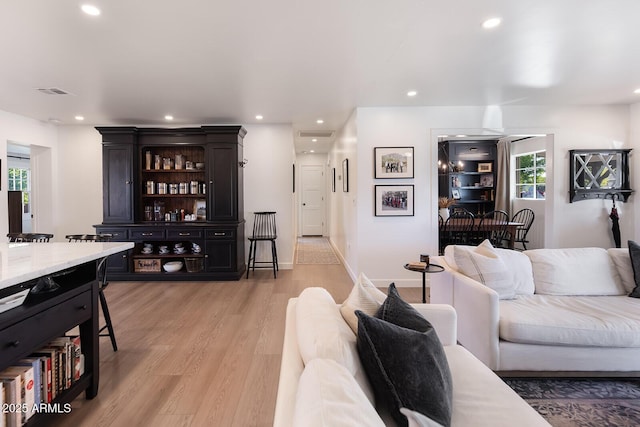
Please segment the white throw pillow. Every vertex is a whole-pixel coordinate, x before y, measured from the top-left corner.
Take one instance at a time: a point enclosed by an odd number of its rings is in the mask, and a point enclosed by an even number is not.
[[[613,262],[604,248],[566,248],[564,249],[536,249],[523,252],[531,259],[536,290],[536,294],[555,295],[625,295],[625,290]]]
[[[360,273],[358,278],[354,285],[350,294],[340,307],[340,311],[344,319],[355,334],[357,334],[358,322],[354,311],[359,310],[371,316],[375,314],[386,298],[385,294],[374,286],[374,284],[368,279],[364,273]]]
[[[486,240],[476,247],[468,246],[456,246],[454,253],[455,263],[461,273],[481,283],[497,292],[500,299],[511,299],[515,297],[515,293],[516,285],[513,279],[513,274],[507,267],[491,244],[489,240]]]
[[[375,426],[383,427],[385,425],[373,406],[350,374],[344,367],[332,360],[324,359],[314,359],[307,364],[299,380],[292,425],[298,427],[343,427],[360,426],[364,427]]]
[[[493,248],[512,275],[515,288],[515,295],[533,295],[535,291],[535,287],[531,262],[527,256],[521,252],[508,249],[498,248]],[[444,257],[447,264],[455,271],[460,271],[458,265],[456,264],[454,255],[456,248],[474,248],[474,246],[456,245],[450,245],[445,248]]]
[[[318,358],[331,359],[343,366],[352,374],[371,402],[375,402],[373,392],[360,361],[356,345],[356,336],[344,320],[335,301],[326,289],[317,287],[303,289],[296,305],[296,326],[299,350],[305,366],[312,360]]]
[[[408,427],[444,427],[439,423],[432,420],[426,416],[418,412],[405,408],[400,408],[400,412],[407,417],[408,423]]]
[[[636,285],[634,278],[634,275],[628,248],[609,248],[607,251],[615,266],[620,276],[621,282],[627,293],[631,293],[634,289]]]

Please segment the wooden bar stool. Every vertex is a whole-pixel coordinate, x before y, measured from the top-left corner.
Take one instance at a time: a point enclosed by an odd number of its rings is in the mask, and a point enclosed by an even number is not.
[[[255,268],[273,268],[274,278],[277,278],[278,265],[276,245],[275,241],[277,237],[276,224],[275,216],[277,212],[254,212],[254,223],[252,236],[249,237],[250,245],[247,267],[247,279],[249,276],[249,271],[251,267],[255,273]],[[272,261],[256,261],[257,255],[257,242],[262,241],[271,241],[271,249]],[[269,264],[256,267],[256,264]]]
[[[99,329],[99,336],[110,338],[114,352],[117,351],[117,345],[114,331],[104,291],[108,284],[106,270],[108,257],[104,257],[99,262],[97,268],[97,273],[99,284],[99,299],[105,320],[106,324]],[[105,234],[98,235],[88,234],[80,234],[76,235],[68,235],[64,237],[70,242],[106,242],[110,240],[111,235]],[[104,334],[101,333],[107,328],[108,333]]]

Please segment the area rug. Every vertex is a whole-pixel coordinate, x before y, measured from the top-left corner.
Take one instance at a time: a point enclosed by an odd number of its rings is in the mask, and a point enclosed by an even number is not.
[[[596,427],[613,426],[617,427],[632,426],[640,426],[640,379],[543,379],[505,378],[504,381],[524,399],[554,427]]]
[[[298,239],[298,242],[296,254],[296,264],[340,264],[340,262],[329,243],[327,238],[321,237],[303,237]]]

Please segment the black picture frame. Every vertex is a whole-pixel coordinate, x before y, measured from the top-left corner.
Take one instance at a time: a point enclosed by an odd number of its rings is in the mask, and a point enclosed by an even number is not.
[[[342,163],[342,174],[343,188],[343,192],[349,192],[349,174],[348,163],[348,159],[344,159]]]
[[[374,179],[409,179],[414,178],[414,147],[374,147]]]
[[[332,192],[335,193],[336,191],[336,169],[334,168],[332,168]]]
[[[295,164],[293,164],[292,167],[292,192],[295,193]]]
[[[374,208],[375,216],[414,216],[414,185],[374,185]]]

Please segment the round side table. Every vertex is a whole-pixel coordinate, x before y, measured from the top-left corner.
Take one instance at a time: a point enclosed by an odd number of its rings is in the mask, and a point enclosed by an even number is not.
[[[404,268],[408,270],[417,272],[422,273],[422,302],[426,304],[426,273],[438,273],[444,271],[444,267],[436,264],[430,264],[424,269],[412,267],[408,264],[404,264]]]

